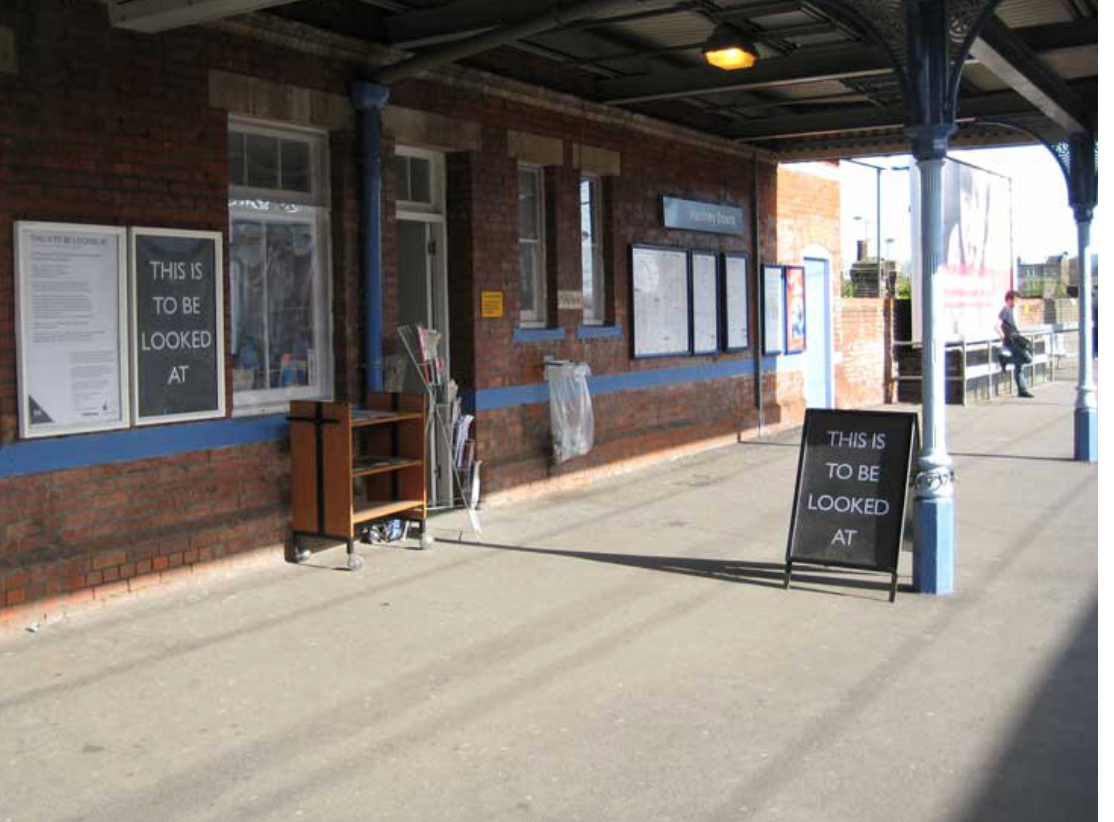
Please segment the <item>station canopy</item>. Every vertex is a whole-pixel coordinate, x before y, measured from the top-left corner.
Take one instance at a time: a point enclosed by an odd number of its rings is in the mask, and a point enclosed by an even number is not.
[[[620,0],[300,0],[108,0],[114,25],[144,31],[164,30],[246,12],[277,16],[366,42],[398,63],[395,79],[421,67],[422,58],[433,64],[456,63],[679,125],[767,151],[784,161],[875,155],[908,150],[900,85],[877,25],[872,32],[855,23],[874,12],[900,16],[901,0]],[[1097,134],[1098,50],[1097,0],[1003,0],[971,49],[959,87],[955,148],[1033,142],[1033,133],[1052,144],[1078,131]],[[757,59],[751,67],[728,71],[708,64],[704,54],[725,31],[740,37]]]

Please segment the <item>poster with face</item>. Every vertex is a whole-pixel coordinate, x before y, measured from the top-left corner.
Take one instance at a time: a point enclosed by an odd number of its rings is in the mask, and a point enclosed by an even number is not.
[[[796,266],[787,266],[785,270],[786,284],[786,353],[802,353],[806,347],[806,324],[804,268]]]
[[[990,339],[996,337],[996,318],[1004,294],[1012,285],[1012,192],[1010,179],[951,159],[945,162],[943,173],[943,232],[944,260],[935,274],[936,306],[939,323],[938,332],[946,341]],[[914,340],[921,340],[921,309],[920,210],[918,175],[913,174],[912,216],[913,220],[914,274],[912,283]]]

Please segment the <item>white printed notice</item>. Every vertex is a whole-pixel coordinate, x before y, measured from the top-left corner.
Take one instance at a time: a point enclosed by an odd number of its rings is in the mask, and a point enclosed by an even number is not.
[[[17,342],[19,355],[20,433],[24,438],[126,427],[129,423],[129,411],[124,392],[127,385],[127,361],[125,355],[125,303],[124,228],[20,222],[16,224],[17,294]]]

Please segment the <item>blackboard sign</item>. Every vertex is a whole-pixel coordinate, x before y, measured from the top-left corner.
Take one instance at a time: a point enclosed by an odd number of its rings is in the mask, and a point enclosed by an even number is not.
[[[132,228],[131,233],[131,261],[133,397],[137,425],[216,417],[225,415],[223,316],[222,233],[163,229]]]
[[[802,437],[792,519],[787,550],[785,584],[788,588],[794,562],[884,571],[892,573],[891,602],[896,594],[898,556],[904,529],[910,472],[918,443],[918,419],[915,413],[807,409]]]

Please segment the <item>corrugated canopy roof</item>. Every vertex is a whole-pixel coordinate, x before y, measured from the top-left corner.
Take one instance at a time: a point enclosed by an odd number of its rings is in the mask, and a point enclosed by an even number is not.
[[[297,2],[272,1],[268,12],[399,49],[419,59],[459,62],[608,105],[656,117],[797,159],[867,154],[906,148],[900,87],[886,48],[843,12],[856,9],[873,22],[900,11],[900,0],[596,0],[304,0]],[[1027,139],[989,122],[1010,122],[1039,130],[1048,139],[1057,140],[1068,130],[1097,129],[1097,0],[1002,0],[965,66],[958,108],[961,129],[952,142],[958,145],[1004,143]],[[757,43],[760,59],[752,69],[726,72],[705,65],[700,49],[718,23],[730,23]],[[246,0],[201,0],[211,4]],[[528,51],[530,60],[515,56]]]

